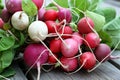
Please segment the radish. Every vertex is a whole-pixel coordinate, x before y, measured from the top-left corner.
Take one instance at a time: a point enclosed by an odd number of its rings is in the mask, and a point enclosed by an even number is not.
[[[6,8],[4,8],[1,13],[1,17],[2,19],[5,23],[9,21],[10,17],[12,16],[11,13],[10,14]]]
[[[48,35],[48,28],[47,28],[47,25],[43,21],[35,21],[31,23],[30,26],[28,27],[28,33],[31,39],[34,41],[39,42],[40,40],[45,40],[47,35]],[[38,38],[40,38],[38,39]],[[39,40],[39,39],[41,39]]]
[[[48,28],[48,33],[56,33],[55,28],[58,30],[59,29],[59,25],[57,25],[57,23],[55,21],[49,20],[45,22]]]
[[[55,54],[57,54],[61,52],[61,45],[62,41],[59,39],[54,39],[50,41],[49,46],[50,50]]]
[[[48,10],[44,13],[44,19],[45,21],[50,20],[55,21],[58,17],[58,12],[56,10],[50,9]]]
[[[93,53],[89,52],[84,52],[80,57],[80,63],[82,67],[86,70],[89,70],[93,68],[96,64],[96,59]]]
[[[37,68],[38,69],[38,73],[37,80],[41,80],[39,79],[40,77],[40,69],[41,65],[47,62],[48,58],[49,52],[46,48],[46,46],[45,48],[42,44],[36,43],[31,43],[33,44],[29,44],[25,49],[23,57],[26,64],[30,67],[26,73],[27,74],[30,69],[33,68]]]
[[[72,28],[70,26],[66,26],[60,30],[59,32],[62,35],[62,38],[66,39],[66,38],[70,38],[71,36],[70,35],[73,33]],[[63,35],[62,34],[63,34]]]
[[[48,54],[50,53],[47,50],[42,44],[39,44],[39,43],[32,43],[32,44],[30,44],[25,48],[25,50],[24,50],[24,60],[25,62],[30,67],[34,64],[34,68],[36,68],[37,67],[37,64],[39,61],[40,65],[44,64],[45,62],[47,62],[48,59]],[[42,54],[43,51],[46,50],[45,52]],[[38,59],[39,56],[41,57]],[[38,59],[38,61],[36,61]],[[41,56],[40,55],[41,55]]]
[[[11,22],[14,28],[18,30],[24,30],[28,27],[29,23],[29,18],[27,14],[22,11],[17,11],[19,12],[16,12],[12,15]]]
[[[0,18],[0,29],[3,29],[4,21],[3,22],[2,18]]]
[[[72,14],[70,10],[71,9],[65,8],[64,8],[60,6],[53,0],[51,0],[53,4],[57,7],[59,11],[58,12],[58,20],[61,21],[65,19],[67,23],[70,23],[72,19]]]
[[[80,34],[85,34],[89,33],[93,31],[92,28],[94,28],[94,23],[92,19],[88,17],[82,17],[84,18],[80,19],[77,25],[78,25],[78,30]]]
[[[90,46],[90,48],[94,48],[98,46],[100,43],[100,39],[97,35],[97,34],[92,32],[87,34],[86,33],[85,38],[86,42],[85,43],[84,41],[85,45]]]
[[[96,57],[96,58],[99,62],[103,60],[108,54],[109,56],[103,61],[109,60],[107,59],[110,59],[110,57],[109,53],[110,55],[111,49],[107,44],[102,43],[100,44],[95,48],[95,52],[94,53]]]
[[[63,58],[60,58],[60,60],[62,63],[63,64],[68,67],[64,68],[62,67],[63,70],[69,72],[76,70],[78,66],[78,59],[76,58],[70,59],[65,57],[61,57]]]
[[[5,0],[5,4],[8,11],[13,14],[14,13],[18,11],[22,11],[22,0]]]
[[[39,10],[42,6],[44,2],[44,0],[31,0],[34,2],[38,9]]]
[[[40,20],[44,21],[44,15],[46,11],[44,8],[40,8],[38,11],[38,20]]]
[[[57,59],[58,57],[55,53],[54,56],[50,55],[52,54],[49,54],[48,61],[48,63],[53,64],[55,64],[57,61],[54,57],[55,56]]]
[[[62,41],[61,46],[61,51],[63,56],[66,57],[70,57],[68,58],[73,57],[78,53],[78,45],[77,41],[71,38],[67,38],[69,39],[65,39],[64,42],[66,43],[65,45]]]
[[[78,43],[80,47],[83,43],[83,40],[82,35],[77,32],[75,32],[72,34],[72,38],[76,40]]]

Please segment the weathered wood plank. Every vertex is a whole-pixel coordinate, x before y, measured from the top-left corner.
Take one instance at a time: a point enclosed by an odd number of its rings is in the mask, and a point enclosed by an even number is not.
[[[41,80],[119,80],[120,79],[119,74],[120,76],[120,70],[118,69],[114,66],[108,62],[106,62],[104,63],[97,68],[97,69],[90,73],[86,72],[87,71],[82,70],[76,73],[71,75],[67,75],[62,71],[59,69],[53,70],[49,72],[45,73],[47,72],[42,71],[41,74]],[[29,75],[30,76],[32,77],[31,80],[36,80],[37,75],[37,71],[36,70],[32,70]]]
[[[120,69],[120,59],[114,59],[110,60],[110,62],[118,68]],[[120,51],[118,50],[116,51],[111,55],[117,56],[120,56]]]
[[[13,77],[10,78],[10,80],[28,80],[18,65],[19,64],[14,64],[13,67],[15,69],[16,73]]]

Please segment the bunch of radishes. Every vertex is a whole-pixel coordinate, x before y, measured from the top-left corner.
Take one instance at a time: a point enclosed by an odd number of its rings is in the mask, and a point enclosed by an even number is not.
[[[46,9],[45,7],[41,7],[43,4],[44,0],[32,0],[35,5],[36,5],[38,12],[34,17],[37,18],[30,22],[30,16],[22,10],[22,0],[7,0],[5,1],[6,7],[2,13],[2,18],[5,23],[10,21],[10,25],[12,25],[14,29],[22,32],[26,32],[28,35],[27,39],[29,39],[30,43],[26,43],[27,45],[23,53],[23,57],[26,64],[31,68],[38,68],[38,72],[39,71],[41,66],[47,64],[45,65],[50,65],[55,66],[59,64],[62,69],[67,72],[76,72],[82,68],[86,70],[92,71],[93,70],[99,65],[103,62],[107,60],[112,58],[111,55],[111,49],[107,44],[101,43],[101,38],[100,38],[98,33],[95,31],[94,27],[94,23],[92,19],[86,16],[86,15],[82,18],[76,23],[78,31],[77,32],[73,31],[72,26],[70,25],[72,18],[72,13],[70,9],[59,6],[58,4],[53,1],[52,0],[53,4],[57,7],[57,10],[51,9]],[[3,22],[0,21],[1,22],[0,27],[3,26]],[[39,76],[38,79],[39,80]]]

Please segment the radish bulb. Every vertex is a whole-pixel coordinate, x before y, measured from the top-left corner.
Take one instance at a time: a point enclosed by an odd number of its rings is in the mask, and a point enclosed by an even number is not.
[[[16,12],[12,15],[11,22],[14,28],[18,30],[23,30],[27,28],[29,24],[29,18],[27,14],[22,11],[17,11],[19,12]]]
[[[30,37],[33,41],[39,42],[41,40],[47,39],[46,38],[48,34],[48,29],[46,24],[42,21],[35,21],[33,22],[32,22],[28,28],[28,33]],[[39,39],[40,39],[40,40],[39,41]]]
[[[13,14],[14,13],[18,11],[22,11],[22,0],[5,0],[5,4],[8,11]]]
[[[55,1],[51,0],[55,6],[59,9],[58,14],[58,19],[59,21],[63,21],[65,19],[67,23],[70,23],[72,19],[72,14],[70,10],[71,9],[65,8],[64,8],[58,5]]]

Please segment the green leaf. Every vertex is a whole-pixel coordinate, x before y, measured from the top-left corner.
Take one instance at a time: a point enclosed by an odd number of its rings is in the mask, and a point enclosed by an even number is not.
[[[5,31],[1,29],[0,30],[0,38],[4,36],[5,36]]]
[[[4,76],[5,77],[10,77],[16,74],[15,70],[11,67],[9,67],[5,69],[4,70],[0,75]],[[0,77],[0,80],[3,79],[4,80],[4,79]]]
[[[2,72],[5,68],[9,67],[12,62],[12,61],[14,57],[13,50],[11,49],[7,50],[6,50],[2,52],[0,52],[0,72]]]
[[[95,27],[96,32],[97,31],[100,31],[103,27],[105,23],[105,17],[96,13],[90,11],[86,11],[86,15],[92,19],[94,23]]]
[[[14,45],[15,41],[14,37],[13,36],[5,37],[7,36],[3,37],[0,39],[0,51],[2,51],[6,50],[10,48]]]
[[[105,25],[103,29],[106,31],[110,31],[114,30],[115,31],[120,29],[120,16],[118,17],[117,17]]]
[[[90,0],[89,3],[90,1],[90,6],[88,8],[89,11],[94,11],[97,7],[100,0]]]
[[[54,0],[57,4],[63,7],[68,8],[68,0],[63,0],[65,1],[61,0]]]
[[[81,10],[86,11],[90,5],[90,4],[89,0],[75,0],[75,7],[79,8]]]
[[[24,44],[25,40],[25,35],[24,34],[20,32],[19,35],[19,41],[16,41],[14,46],[12,47],[17,48]],[[18,37],[17,36],[17,38],[18,38]]]
[[[112,39],[110,35],[106,32],[102,30],[98,32],[99,35],[101,39],[101,43],[105,43],[110,46],[112,45]]]
[[[103,29],[105,31],[111,36],[112,40],[112,46],[110,47],[115,47],[118,43],[120,40],[120,16],[118,17],[117,17],[111,21],[106,24]],[[120,43],[117,48],[118,49],[120,49]]]
[[[103,8],[98,8],[95,12],[99,14],[104,16],[106,21],[106,23],[112,20],[116,17],[116,10],[114,8],[110,7],[107,7]]]
[[[22,0],[22,10],[30,16],[35,16],[37,13],[37,9],[36,5],[31,1],[33,0]]]

